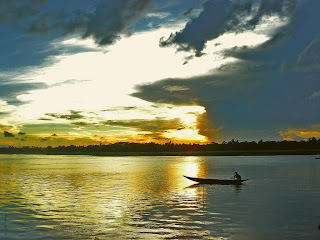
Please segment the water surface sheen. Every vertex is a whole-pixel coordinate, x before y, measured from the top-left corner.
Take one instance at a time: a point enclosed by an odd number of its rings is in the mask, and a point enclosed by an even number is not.
[[[320,232],[317,227],[320,223],[320,161],[313,156],[223,157],[218,156],[212,157],[103,157],[79,156],[6,155],[0,155],[0,239],[92,239],[96,236],[102,239],[255,239],[320,239]],[[214,178],[230,178],[234,171],[238,171],[243,177],[251,179],[241,186],[205,185],[193,185],[193,182],[182,177],[183,175]]]

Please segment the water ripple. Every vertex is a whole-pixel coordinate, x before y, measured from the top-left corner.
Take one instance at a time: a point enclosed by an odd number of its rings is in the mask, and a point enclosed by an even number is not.
[[[0,239],[28,239],[32,240],[45,239],[92,239],[96,236],[102,239],[246,239],[320,239],[320,232],[315,228],[319,225],[320,211],[317,204],[320,194],[320,176],[320,163],[307,156],[278,156],[270,158],[249,157],[240,161],[238,157],[140,157],[37,156],[17,155],[2,155],[0,159]],[[182,175],[203,176],[213,174],[226,179],[232,172],[231,166],[237,166],[237,170],[253,180],[240,187],[230,186],[194,186]],[[288,174],[284,178],[283,173]]]

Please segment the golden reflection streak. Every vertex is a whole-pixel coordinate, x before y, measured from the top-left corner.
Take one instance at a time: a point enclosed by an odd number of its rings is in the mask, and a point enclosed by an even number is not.
[[[197,156],[189,156],[185,158],[185,162],[184,163],[183,168],[181,168],[181,174],[186,175],[184,176],[201,177],[206,177],[208,174],[208,168],[206,164],[206,161],[204,161],[203,157]],[[201,193],[198,188],[185,188],[185,189],[189,195],[197,195],[198,197],[202,194]],[[181,179],[182,184],[189,186],[195,183],[185,178]]]
[[[191,176],[206,177],[208,174],[208,167],[204,157],[198,156],[185,156],[181,157],[165,157],[161,159],[161,156],[159,159],[152,161],[137,161],[131,163],[131,168],[135,170],[131,172],[130,190],[134,193],[144,192],[147,191],[153,194],[157,195],[164,192],[172,191],[176,191],[183,192],[186,186],[190,185],[191,181],[183,177],[184,175]]]

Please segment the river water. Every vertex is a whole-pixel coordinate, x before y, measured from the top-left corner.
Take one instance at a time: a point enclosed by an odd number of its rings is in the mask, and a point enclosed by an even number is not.
[[[202,156],[172,157],[168,156],[156,157],[109,157],[75,156],[13,155],[0,155],[0,239],[92,239],[96,237],[102,239],[238,239],[256,240],[271,239],[320,239],[320,232],[317,227],[320,223],[320,161],[313,156],[258,156],[242,157],[216,156],[212,157]],[[213,178],[230,178],[236,171],[249,180],[241,186],[213,185],[193,185],[192,181],[185,179],[183,175]]]

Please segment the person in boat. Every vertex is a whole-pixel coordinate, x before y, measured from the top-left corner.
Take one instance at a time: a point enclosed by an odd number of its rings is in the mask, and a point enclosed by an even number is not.
[[[241,180],[241,176],[236,172],[235,171],[233,178],[237,180]]]

